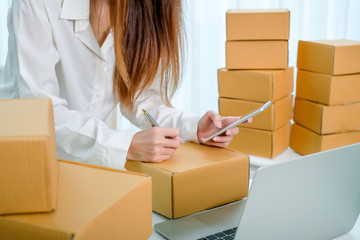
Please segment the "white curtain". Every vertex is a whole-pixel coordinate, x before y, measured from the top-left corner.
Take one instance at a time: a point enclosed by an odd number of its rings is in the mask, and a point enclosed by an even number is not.
[[[332,39],[345,39],[360,40],[360,0],[183,0],[187,37],[187,53],[186,58],[187,62],[184,73],[184,77],[180,88],[173,100],[173,106],[202,115],[208,110],[218,111],[217,69],[225,67],[225,16],[228,9],[244,8],[248,9],[261,8],[286,8],[290,10],[289,66],[296,66],[297,46],[299,40]],[[7,10],[11,4],[11,0],[0,0],[0,66],[4,65],[7,51],[7,35],[6,20]],[[126,128],[130,126],[126,119],[118,117],[118,128]]]

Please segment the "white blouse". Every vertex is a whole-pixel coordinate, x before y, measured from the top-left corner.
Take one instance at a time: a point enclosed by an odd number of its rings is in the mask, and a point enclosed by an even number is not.
[[[8,55],[5,67],[0,78],[0,98],[52,98],[54,109],[56,137],[58,158],[83,162],[116,168],[123,168],[129,146],[135,131],[111,129],[105,120],[116,106],[117,102],[113,95],[113,76],[115,61],[113,39],[113,32],[109,33],[103,45],[99,47],[89,21],[89,0],[14,0],[8,16],[9,42]],[[122,112],[131,122],[141,129],[149,127],[143,118],[141,108],[149,111],[162,127],[174,127],[180,129],[180,137],[187,141],[197,141],[196,133],[199,116],[166,107],[161,99],[159,91],[159,78],[156,78],[151,88],[145,90],[135,103],[134,111],[129,114]]]

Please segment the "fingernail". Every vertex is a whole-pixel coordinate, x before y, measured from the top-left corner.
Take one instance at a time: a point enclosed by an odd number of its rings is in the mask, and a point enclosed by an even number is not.
[[[222,126],[221,122],[219,121],[215,121],[214,123],[216,127],[221,128]]]

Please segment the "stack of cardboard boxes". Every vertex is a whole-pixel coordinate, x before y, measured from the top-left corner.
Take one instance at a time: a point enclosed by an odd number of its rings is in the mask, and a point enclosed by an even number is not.
[[[0,100],[0,229],[0,239],[13,240],[40,239],[80,239],[147,239],[152,233],[151,190],[151,179],[144,175],[64,161],[57,161],[52,103],[50,99],[20,99],[16,100]]]
[[[294,111],[294,124],[292,125],[290,147],[295,151],[304,155],[322,151],[358,142],[360,142],[360,42],[348,40],[325,40],[321,41],[299,41],[297,68],[298,66],[296,96]]]
[[[219,113],[224,116],[243,116],[268,101],[272,100],[272,105],[262,113],[253,118],[253,123],[239,125],[240,133],[235,136],[228,148],[261,157],[272,158],[284,151],[289,146],[290,122],[292,113],[293,91],[293,68],[288,66],[288,48],[290,13],[285,9],[264,10],[228,10],[227,15],[226,69],[218,69],[219,98]]]

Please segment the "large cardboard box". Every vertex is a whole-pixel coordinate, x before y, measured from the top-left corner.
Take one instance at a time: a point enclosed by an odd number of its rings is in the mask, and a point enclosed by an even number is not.
[[[151,178],[140,174],[82,164],[78,164],[60,161],[58,164],[59,176],[59,183],[58,188],[59,192],[57,209],[50,213],[27,214],[21,215],[10,215],[0,217],[0,239],[13,240],[26,240],[30,239],[43,240],[95,240],[102,239],[106,240],[129,239],[146,239],[150,237],[152,232],[151,189]]]
[[[227,40],[289,40],[290,11],[286,9],[234,9],[228,11],[226,15],[226,26]]]
[[[273,158],[281,153],[288,148],[289,144],[290,127],[290,123],[288,123],[283,126],[279,128],[274,131],[270,131],[254,129],[239,127],[239,134],[235,135],[228,147],[230,149],[249,154],[266,158]]]
[[[286,69],[288,66],[288,41],[226,41],[226,68],[229,69]]]
[[[253,117],[253,122],[241,124],[240,126],[246,128],[251,128],[264,130],[268,130],[272,131],[284,125],[290,121],[292,114],[292,110],[293,96],[289,95],[273,103],[265,110],[259,114]],[[222,116],[244,116],[263,105],[263,103],[241,100],[225,98],[219,98],[219,111]]]
[[[218,69],[218,82],[219,96],[222,97],[240,99],[261,102],[266,102],[270,100],[274,102],[293,93],[293,66],[284,70],[259,70],[255,71],[243,70],[236,70]]]
[[[360,102],[360,74],[344,75],[338,76],[334,76],[327,74],[323,74],[308,72],[309,71],[298,70],[297,75],[297,79],[296,96],[316,102],[328,105],[336,105],[345,103]]]
[[[360,131],[347,132],[339,133],[332,134],[320,135],[306,128],[294,123],[291,128],[290,147],[296,152],[302,155],[306,155],[327,150],[339,147],[356,143],[360,142]]]
[[[351,104],[327,106],[302,99],[296,97],[294,111],[294,116],[293,118],[295,122],[319,134],[326,134],[343,132],[354,131],[360,131],[360,102]]]
[[[56,158],[56,146],[52,103],[50,99],[18,99],[14,100],[0,100],[0,214],[39,212],[52,211],[56,205],[57,179]]]
[[[128,160],[125,165],[126,169],[147,174],[151,176],[153,181],[153,210],[169,218],[177,218],[221,205],[241,199],[247,196],[248,192],[249,168],[249,156],[225,149],[218,148],[192,143],[185,143],[180,146],[169,160],[158,163],[145,163]]]
[[[340,75],[360,73],[360,41],[344,40],[320,40],[318,41],[299,41],[298,51],[297,64],[298,69],[327,74],[334,75]]]

